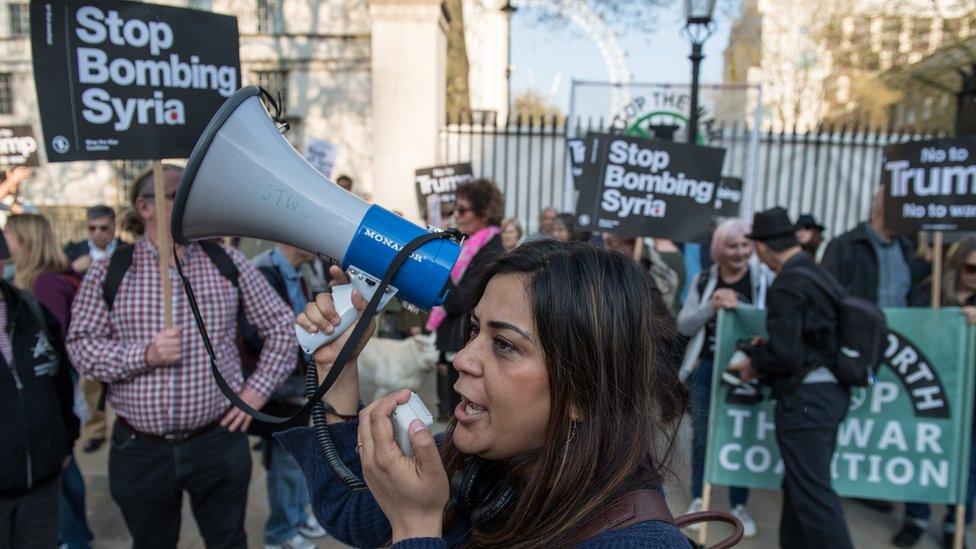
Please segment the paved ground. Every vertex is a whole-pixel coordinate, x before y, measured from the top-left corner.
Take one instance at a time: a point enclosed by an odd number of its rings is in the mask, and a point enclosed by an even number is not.
[[[107,476],[107,446],[93,454],[75,453],[86,479],[88,512],[90,525],[96,536],[95,549],[120,549],[132,546],[121,515],[108,493]],[[890,547],[889,540],[900,524],[901,510],[887,514],[878,513],[852,501],[845,501],[845,510],[855,545],[863,548]],[[778,546],[777,530],[781,497],[778,492],[757,490],[752,493],[748,506],[758,525],[759,535],[739,545],[745,548],[767,548]],[[255,452],[247,511],[246,525],[249,546],[253,548],[263,547],[263,527],[268,515],[264,470]],[[188,505],[185,499],[180,548],[195,549],[204,548]],[[669,503],[673,512],[678,515],[685,510],[689,501],[688,472],[680,471],[682,483],[668,487]],[[944,510],[940,507],[935,509],[929,535],[918,544],[918,548],[938,548],[941,543],[940,523]],[[432,375],[419,392],[427,403],[436,403]],[[720,487],[714,491],[715,508],[728,509],[727,490]],[[714,543],[727,531],[724,526],[718,525],[710,528],[709,540]],[[346,547],[337,541],[327,538],[317,543],[320,548]],[[967,535],[970,546],[976,541],[971,527]],[[680,455],[676,462],[687,464],[689,460]],[[691,439],[686,431],[684,439]]]

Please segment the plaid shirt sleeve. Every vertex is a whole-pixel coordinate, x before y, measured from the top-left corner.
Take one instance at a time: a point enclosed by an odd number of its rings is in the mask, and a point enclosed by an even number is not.
[[[126,380],[155,369],[145,362],[145,355],[149,342],[135,343],[125,343],[115,338],[109,310],[102,294],[102,285],[107,272],[108,260],[104,259],[96,262],[91,266],[83,280],[72,306],[72,319],[66,339],[66,348],[72,363],[81,374],[100,382],[112,383]]]
[[[280,387],[296,365],[298,346],[294,332],[295,316],[290,308],[277,294],[255,267],[237,250],[228,248],[227,251],[240,273],[239,283],[246,317],[257,331],[263,343],[262,349],[257,369],[247,380],[245,386],[267,398]]]

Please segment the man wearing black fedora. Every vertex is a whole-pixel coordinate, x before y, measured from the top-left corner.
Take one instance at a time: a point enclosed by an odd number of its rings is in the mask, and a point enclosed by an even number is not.
[[[755,338],[747,351],[750,359],[729,366],[746,382],[756,378],[770,386],[776,400],[775,417],[776,436],[784,465],[783,506],[779,531],[781,547],[813,547],[852,548],[851,542],[840,500],[831,485],[830,465],[836,444],[837,430],[847,411],[850,397],[848,388],[839,384],[831,369],[837,347],[837,316],[835,304],[829,295],[817,285],[816,276],[831,284],[836,284],[797,243],[794,226],[784,208],[778,207],[755,214],[752,232],[746,237],[754,241],[759,258],[778,273],[767,294],[767,339]]]
[[[812,257],[816,259],[819,248],[823,242],[823,234],[825,227],[817,222],[816,218],[811,214],[801,214],[795,225],[795,235],[800,247]]]

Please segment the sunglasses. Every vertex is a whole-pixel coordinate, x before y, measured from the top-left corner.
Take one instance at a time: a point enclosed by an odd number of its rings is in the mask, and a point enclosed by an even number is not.
[[[88,225],[88,232],[107,232],[112,228],[108,225]]]
[[[964,273],[968,275],[972,275],[976,274],[976,264],[964,264],[963,269]]]

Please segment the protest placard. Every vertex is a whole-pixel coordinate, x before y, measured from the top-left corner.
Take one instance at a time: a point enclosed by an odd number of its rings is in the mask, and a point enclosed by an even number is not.
[[[471,163],[460,163],[448,165],[434,166],[415,170],[415,184],[418,201],[421,213],[429,223],[440,226],[442,214],[447,215],[454,211],[455,205],[455,190],[458,185],[474,180]],[[439,204],[440,208],[435,213],[434,204]]]
[[[338,150],[338,146],[334,143],[324,140],[313,138],[309,138],[306,145],[305,158],[318,171],[327,178],[330,178],[337,158]]]
[[[737,217],[739,213],[743,195],[743,179],[734,177],[722,177],[720,181],[714,202],[714,216],[726,218]]]
[[[923,141],[912,141],[889,145],[884,148],[881,182],[885,184],[885,224],[888,229],[903,234],[913,234],[920,230],[945,231],[976,230],[976,138],[954,138]]]
[[[239,87],[240,79],[237,18],[202,11],[120,0],[43,0],[31,2],[31,37],[34,73],[47,157],[50,162],[104,159],[155,159],[188,157],[195,143],[219,106]]]
[[[16,126],[0,126],[0,170],[4,170],[19,166],[35,167],[39,166],[38,144],[31,126],[27,125],[20,125]]]
[[[852,388],[849,411],[838,431],[838,443],[831,466],[834,488],[840,496],[917,502],[952,503],[963,501],[968,477],[968,456],[972,424],[973,401],[974,333],[958,309],[890,309],[885,312],[890,331],[877,381],[867,388]],[[767,389],[733,388],[721,382],[722,367],[714,370],[705,482],[722,485],[778,489],[783,471],[774,429],[774,406]],[[728,364],[736,341],[765,333],[765,311],[745,307],[719,313],[716,343],[716,365]]]
[[[684,241],[696,240],[707,233],[709,222],[726,201],[741,201],[741,190],[721,185],[721,172],[724,156],[724,149],[696,146],[660,140],[652,140],[616,135],[590,133],[574,146],[582,151],[584,160],[575,179],[579,193],[576,212],[580,227],[587,230],[612,232],[632,236],[651,236]],[[571,151],[571,159],[575,159],[577,151]]]

